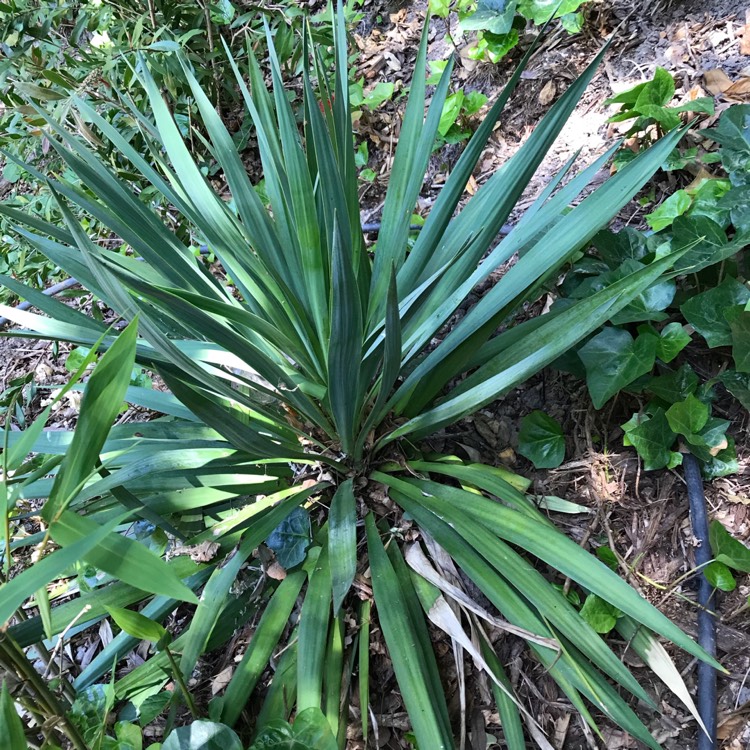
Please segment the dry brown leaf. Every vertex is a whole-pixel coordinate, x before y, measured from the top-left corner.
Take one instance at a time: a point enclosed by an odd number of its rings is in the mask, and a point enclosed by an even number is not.
[[[727,90],[733,83],[722,69],[712,69],[705,72],[704,77],[705,86],[710,93],[714,95],[720,94]]]
[[[745,100],[750,97],[750,76],[741,78],[724,91],[724,95],[731,98]]]
[[[747,8],[745,12],[746,18],[746,25],[739,31],[738,35],[741,39],[740,50],[740,54],[745,55],[750,55],[750,8]]]
[[[476,180],[473,176],[470,176],[465,188],[468,193],[473,196],[477,192],[478,186]]]
[[[550,80],[545,84],[540,93],[538,99],[541,105],[545,106],[551,103],[555,96],[556,92],[556,86],[554,81]]]
[[[746,712],[742,711],[738,711],[730,713],[723,718],[719,715],[719,721],[717,729],[717,738],[721,740],[727,740],[731,739],[743,729],[748,719]]]
[[[211,693],[215,696],[225,688],[230,682],[234,668],[232,666],[228,666],[213,678],[211,684]]]
[[[271,579],[280,581],[285,579],[287,575],[286,569],[276,561],[275,561],[270,564],[266,570],[266,575]]]

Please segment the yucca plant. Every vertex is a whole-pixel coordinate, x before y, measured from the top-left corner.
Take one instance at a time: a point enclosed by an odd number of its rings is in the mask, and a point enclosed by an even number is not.
[[[196,611],[173,645],[188,678],[201,657],[262,610],[249,644],[224,693],[212,704],[211,717],[234,727],[278,646],[286,643],[251,733],[260,736],[279,719],[317,714],[344,748],[350,705],[356,707],[367,738],[370,617],[381,629],[419,748],[430,750],[462,745],[466,726],[450,718],[427,623],[433,623],[490,678],[508,748],[521,750],[526,732],[541,748],[549,746],[528,711],[520,705],[487,632],[498,627],[522,638],[573,706],[596,731],[594,708],[653,749],[659,746],[628,703],[627,693],[656,709],[649,694],[551,581],[566,577],[624,612],[617,625],[625,640],[695,709],[655,634],[718,667],[693,641],[609,569],[557,530],[505,470],[420,451],[420,440],[481,408],[541,369],[642,293],[681,253],[660,257],[589,298],[518,325],[502,328],[624,206],[671,152],[682,133],[669,134],[584,198],[580,197],[615,149],[574,175],[572,158],[503,240],[497,235],[594,74],[601,54],[559,99],[517,152],[458,210],[464,188],[522,71],[518,69],[461,155],[412,247],[409,242],[410,221],[432,150],[450,79],[449,64],[425,109],[427,32],[422,36],[376,246],[368,248],[361,230],[347,80],[345,31],[340,13],[336,22],[335,73],[329,80],[314,55],[304,78],[304,124],[300,129],[287,99],[278,61],[270,43],[270,92],[259,64],[250,54],[249,81],[232,66],[259,144],[269,205],[263,205],[226,130],[186,64],[184,70],[232,198],[224,201],[200,172],[145,64],[140,69],[154,119],[137,115],[153,149],[146,159],[85,101],[76,102],[81,117],[159,191],[221,263],[222,275],[214,275],[173,234],[173,218],[153,211],[82,142],[49,117],[47,137],[88,190],[49,178],[68,224],[61,229],[3,207],[26,237],[126,321],[138,320],[137,363],[160,374],[170,393],[128,387],[125,399],[165,415],[153,421],[116,425],[100,449],[99,473],[76,487],[65,513],[96,530],[115,520],[142,520],[192,548],[216,542],[215,559],[187,566],[179,556],[168,563],[201,596]],[[141,612],[159,621],[175,608],[181,595],[121,560],[114,566],[105,553],[118,534],[111,532],[83,557],[106,573],[101,585],[8,630],[22,647],[59,632],[86,604],[92,607],[76,627],[157,593]],[[99,321],[6,278],[4,283],[47,315],[0,310],[23,327],[8,334],[66,341],[106,351],[122,338]],[[313,516],[312,543],[290,559],[282,583],[265,578],[269,599],[238,597],[235,585],[253,551],[292,518],[303,524]],[[168,661],[159,653],[115,683],[116,696],[139,705],[169,679]],[[106,225],[133,251],[128,256],[93,245],[67,206],[71,201]],[[77,677],[74,688],[90,686],[135,645],[136,639],[123,632]],[[65,432],[46,431],[25,440],[26,449],[45,455],[62,454],[70,438]],[[515,261],[452,329],[446,325],[473,289],[515,257]],[[26,480],[15,499],[50,496],[55,466]],[[491,614],[465,591],[468,578],[497,609]],[[41,511],[52,531],[60,522],[51,497]],[[301,612],[290,633],[290,616],[302,596]],[[7,446],[16,446],[24,433],[8,433]],[[51,533],[64,549],[74,540]]]

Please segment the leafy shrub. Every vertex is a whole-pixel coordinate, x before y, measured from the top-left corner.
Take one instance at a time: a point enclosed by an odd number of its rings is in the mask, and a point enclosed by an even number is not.
[[[82,627],[107,612],[151,598],[140,613],[157,622],[203,587],[197,609],[170,643],[186,681],[202,654],[223,644],[250,618],[263,612],[226,689],[208,708],[211,720],[235,727],[276,646],[285,644],[252,730],[256,739],[300,733],[302,716],[341,740],[347,735],[348,703],[358,701],[363,736],[368,736],[370,628],[381,630],[418,745],[424,748],[453,748],[454,737],[426,621],[447,633],[490,676],[508,747],[523,748],[523,710],[484,629],[499,624],[522,638],[576,709],[595,727],[590,704],[652,748],[659,745],[610,681],[653,706],[651,697],[590,625],[531,562],[536,559],[619,609],[618,629],[648,664],[665,663],[655,634],[661,634],[700,659],[716,664],[687,636],[604,565],[558,531],[502,470],[420,450],[420,440],[495,400],[632,304],[684,254],[684,249],[646,260],[560,312],[496,331],[614,217],[672,151],[681,133],[669,134],[569,210],[612,152],[570,177],[572,161],[559,173],[510,234],[496,243],[497,234],[583,93],[600,58],[562,95],[514,157],[501,167],[454,217],[459,198],[522,71],[516,72],[463,153],[409,252],[409,225],[440,124],[452,70],[445,68],[425,115],[427,33],[423,34],[375,249],[367,246],[361,233],[343,21],[339,15],[335,37],[336,75],[330,81],[316,61],[304,74],[304,132],[286,97],[280,61],[269,43],[270,93],[255,57],[249,57],[249,90],[235,62],[229,61],[260,145],[269,210],[251,184],[233,140],[184,59],[184,76],[233,199],[226,203],[204,177],[147,66],[138,66],[154,122],[143,119],[151,154],[147,159],[89,103],[75,99],[76,112],[131,165],[135,184],[149,183],[217,257],[225,275],[217,279],[188,249],[160,214],[134,196],[131,184],[76,136],[42,111],[50,144],[87,190],[64,178],[50,180],[65,228],[0,207],[39,249],[130,323],[122,334],[7,277],[2,282],[37,305],[47,316],[0,308],[25,328],[13,335],[58,339],[110,353],[133,338],[137,365],[159,374],[171,393],[128,386],[132,362],[117,371],[127,400],[165,415],[148,422],[115,425],[104,443],[87,445],[82,457],[102,456],[89,479],[55,467],[70,438],[64,431],[7,432],[8,448],[50,457],[43,473],[18,469],[11,483],[10,526],[16,528],[22,498],[42,497],[50,534],[63,547],[45,559],[68,559],[80,537],[65,533],[64,521],[92,531],[82,557],[96,570],[79,595],[7,630],[20,648],[57,633],[88,604]],[[175,670],[163,649],[114,683],[114,699],[131,702],[136,717]],[[164,552],[169,535],[196,558],[173,556],[156,577],[126,557],[114,564],[106,552],[121,545]],[[79,692],[94,684],[138,642],[124,630],[74,680]],[[124,256],[93,244],[69,203],[96,217],[130,248]],[[445,326],[470,292],[518,253],[519,259],[451,330]],[[458,566],[505,617],[504,625],[462,591]],[[29,598],[62,572],[35,569],[32,587],[7,582]],[[123,396],[118,390],[96,423],[102,436]],[[658,673],[685,696],[680,677],[662,670]],[[38,535],[13,541],[18,551],[38,540]],[[299,619],[288,620],[304,589]],[[352,669],[359,673],[357,698],[352,690]],[[256,549],[261,566],[245,567]],[[61,482],[66,510],[58,515]]]
[[[750,204],[747,200],[750,177],[750,106],[737,104],[725,111],[710,137],[720,145],[717,155],[728,177],[705,177],[689,190],[679,190],[646,218],[655,231],[643,233],[629,227],[616,234],[605,230],[593,238],[594,252],[580,255],[560,288],[569,299],[582,298],[666,252],[685,251],[675,265],[577,350],[576,354],[559,364],[584,376],[595,408],[600,408],[622,390],[641,395],[642,407],[623,427],[625,444],[634,446],[648,471],[681,464],[680,442],[698,457],[708,478],[736,472],[738,467],[733,439],[726,434],[730,421],[711,416],[716,387],[721,383],[746,408],[750,408],[750,337],[750,299],[744,259],[750,240]],[[680,353],[694,340],[711,349],[726,348],[733,366],[703,382],[688,360],[679,361]]]
[[[486,59],[495,64],[519,43],[519,31],[524,29],[528,20],[540,26],[555,18],[559,18],[564,29],[570,33],[580,32],[583,22],[583,14],[578,10],[585,0],[565,0],[561,2],[545,0],[430,0],[429,5],[431,14],[446,19],[452,10],[458,14],[461,33],[476,32],[476,39],[468,51],[470,59],[480,60]]]

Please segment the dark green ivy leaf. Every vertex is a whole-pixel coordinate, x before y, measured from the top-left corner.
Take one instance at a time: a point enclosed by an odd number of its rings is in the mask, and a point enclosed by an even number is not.
[[[637,415],[622,427],[626,431],[623,440],[625,445],[633,445],[643,461],[645,470],[654,470],[668,467],[672,468],[681,462],[681,454],[671,450],[677,436],[670,427],[663,409],[657,408],[652,415]]]
[[[587,384],[595,408],[601,408],[606,401],[637,378],[651,370],[655,362],[657,339],[653,335],[639,336],[636,340],[625,330],[612,327],[606,327],[579,350],[579,355],[586,368]]]
[[[672,322],[665,326],[660,332],[660,337],[657,345],[656,356],[662,361],[666,363],[671,362],[687,345],[691,339],[690,335],[679,322]]]
[[[719,376],[719,380],[724,386],[742,405],[746,409],[750,411],[750,374],[743,373],[739,373],[733,370],[727,370]]]
[[[309,708],[300,712],[296,717],[293,726],[282,719],[269,721],[248,750],[337,750],[338,746],[327,719],[319,708]]]
[[[544,468],[557,468],[562,462],[565,455],[565,441],[562,429],[558,422],[541,411],[535,410],[521,420],[518,451],[522,455],[531,461],[537,469]]]
[[[266,541],[267,546],[275,552],[277,560],[281,566],[287,569],[294,567],[305,559],[306,552],[311,540],[310,518],[308,512],[302,507],[297,507],[287,516],[271,534]]]
[[[732,354],[737,372],[744,373],[750,372],[750,311],[746,310],[744,306],[738,305],[725,310],[725,316],[730,326],[732,345]]]
[[[721,284],[691,298],[681,306],[681,311],[686,319],[706,340],[709,347],[728,346],[732,344],[732,334],[730,324],[724,314],[727,309],[736,305],[744,305],[750,298],[750,293],[744,285],[736,279],[728,277]]]
[[[172,731],[162,746],[161,750],[242,750],[242,744],[234,731],[224,724],[208,721],[194,721],[192,724],[178,728]]]
[[[675,433],[685,435],[689,435],[700,432],[707,423],[709,415],[709,409],[707,405],[690,393],[685,400],[673,404],[666,412],[666,418],[671,430]]]

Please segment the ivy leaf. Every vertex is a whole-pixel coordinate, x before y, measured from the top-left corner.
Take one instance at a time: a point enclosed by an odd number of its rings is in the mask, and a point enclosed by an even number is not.
[[[311,707],[300,712],[296,717],[293,726],[281,719],[269,721],[248,750],[337,750],[338,745],[332,733],[329,722],[319,708]],[[169,750],[166,746],[163,750]]]
[[[613,270],[618,269],[625,260],[633,260],[642,261],[649,253],[645,236],[640,232],[630,227],[627,227],[616,233],[606,230],[602,230],[594,236],[592,243],[605,263]]]
[[[729,323],[732,343],[732,354],[735,364],[737,372],[744,373],[750,372],[750,312],[746,310],[744,306],[738,305],[725,310],[725,317]]]
[[[672,280],[667,279],[657,281],[645,290],[619,312],[611,318],[611,322],[616,325],[645,320],[662,320],[667,316],[662,312],[671,304],[676,292],[676,283]]]
[[[650,106],[664,107],[670,103],[675,93],[675,83],[673,77],[666,69],[657,66],[655,70],[654,77],[651,81],[647,82],[646,86],[641,90],[635,103],[635,109],[641,113],[646,114],[643,109],[646,106]]]
[[[441,136],[445,136],[460,114],[464,99],[464,91],[460,89],[448,96],[444,103],[438,127],[438,131]]]
[[[565,441],[562,429],[557,421],[541,411],[535,410],[521,420],[518,451],[522,455],[530,460],[537,469],[546,468],[557,468],[562,462],[565,455]]]
[[[613,551],[609,546],[603,545],[596,549],[595,554],[608,567],[612,570],[617,570],[619,564],[617,557]]]
[[[430,0],[428,5],[430,14],[443,18],[447,18],[450,11],[450,0]]]
[[[750,549],[734,538],[719,521],[713,520],[709,528],[709,541],[715,559],[733,569],[750,574]]]
[[[645,217],[648,224],[655,233],[671,225],[675,219],[685,213],[690,207],[692,200],[689,195],[685,190],[679,190],[671,195],[652,212]]]
[[[460,24],[461,31],[488,31],[494,34],[502,35],[510,32],[516,12],[516,0],[512,0],[506,4],[506,0],[478,0],[475,12],[461,19]]]
[[[731,180],[733,185],[743,185],[750,184],[750,105],[737,105],[730,108],[723,113],[718,125],[712,132],[712,139],[722,145],[721,153],[722,163]]]
[[[666,412],[667,421],[671,430],[675,433],[686,435],[700,432],[703,428],[708,420],[709,414],[709,409],[707,405],[695,397],[691,393],[685,400],[673,404]]]
[[[634,447],[643,461],[645,470],[654,470],[669,467],[673,467],[681,462],[681,454],[671,450],[677,436],[670,427],[663,409],[657,408],[651,416],[645,415],[638,415],[623,426],[625,433],[624,443]]]
[[[645,388],[658,398],[670,404],[684,399],[690,394],[695,393],[699,383],[698,377],[689,365],[685,364],[675,371],[651,379]]]
[[[717,222],[710,218],[699,215],[690,215],[676,217],[672,227],[673,236],[672,247],[675,251],[690,246],[689,250],[675,262],[674,272],[696,272],[735,254],[740,249],[728,241],[725,231]]]
[[[706,566],[703,571],[706,578],[713,587],[723,591],[733,591],[736,587],[736,581],[728,566],[721,562],[717,561],[713,561]]]
[[[224,724],[208,721],[198,720],[189,725],[180,727],[171,732],[162,746],[160,750],[242,750],[242,744],[234,731]]]
[[[108,684],[93,684],[78,693],[69,711],[69,718],[79,731],[87,744],[94,746],[99,742],[105,731],[107,717],[114,705],[114,691],[112,686]]]
[[[721,284],[693,297],[684,303],[680,309],[685,318],[705,339],[709,347],[728,346],[732,344],[732,334],[730,324],[724,314],[727,309],[736,305],[744,305],[750,298],[750,293],[744,285],[736,279],[728,277]]]
[[[280,565],[286,569],[293,568],[305,559],[306,552],[311,540],[310,518],[308,512],[302,507],[297,507],[287,516],[271,534],[266,541],[267,546],[273,550]]]
[[[580,611],[581,617],[597,632],[603,634],[608,633],[615,627],[618,617],[622,614],[618,608],[594,594],[587,595],[587,597]]]
[[[715,455],[711,455],[702,462],[702,473],[708,479],[713,479],[737,473],[739,470],[739,466],[736,453],[735,440],[730,436],[726,436],[727,442],[727,447],[720,451]]]
[[[663,362],[668,363],[672,361],[687,345],[692,340],[690,335],[679,322],[672,322],[667,325],[661,330],[659,339],[657,343],[656,356]]]
[[[578,351],[586,369],[586,381],[595,408],[600,409],[606,401],[638,377],[650,371],[654,365],[658,340],[653,335],[639,336],[635,340],[629,332],[618,328],[608,327],[591,339]]]
[[[728,370],[721,374],[718,379],[724,386],[742,405],[746,409],[750,411],[750,374],[740,373],[733,370]]]

